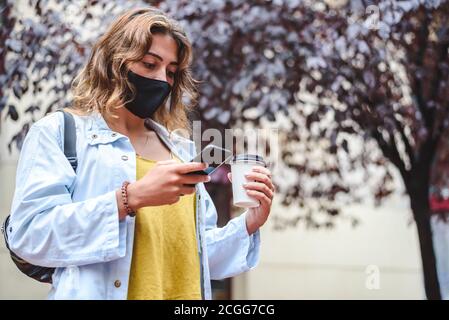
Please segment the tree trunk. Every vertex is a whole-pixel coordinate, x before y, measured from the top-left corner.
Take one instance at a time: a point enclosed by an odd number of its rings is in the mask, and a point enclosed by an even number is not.
[[[411,207],[416,224],[418,233],[423,271],[424,282],[426,295],[429,300],[441,300],[440,286],[439,285],[436,266],[436,259],[432,239],[432,233],[430,220],[429,191],[429,184],[418,178],[412,179],[414,181],[423,183],[420,185],[416,185],[408,190],[409,192]]]

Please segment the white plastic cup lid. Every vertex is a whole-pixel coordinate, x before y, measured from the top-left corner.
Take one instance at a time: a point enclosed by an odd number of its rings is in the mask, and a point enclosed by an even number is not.
[[[255,162],[259,163],[265,167],[266,167],[266,164],[262,156],[253,154],[238,154],[233,157],[231,163],[242,162]]]

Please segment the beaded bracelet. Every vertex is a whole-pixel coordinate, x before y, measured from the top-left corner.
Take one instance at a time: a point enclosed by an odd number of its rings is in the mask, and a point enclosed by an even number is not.
[[[128,215],[132,217],[133,217],[137,214],[129,207],[128,201],[128,197],[127,188],[130,183],[128,181],[124,181],[121,188],[122,202]]]

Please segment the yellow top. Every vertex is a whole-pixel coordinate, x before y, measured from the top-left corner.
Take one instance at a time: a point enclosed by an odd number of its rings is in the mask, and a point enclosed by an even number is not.
[[[128,299],[133,300],[144,299],[167,300],[181,299],[186,300],[201,299],[200,271],[199,256],[197,249],[195,222],[195,194],[182,196],[177,203],[170,205],[147,207],[137,210],[134,244],[128,291]],[[153,168],[156,162],[152,160],[145,159],[136,155],[137,180],[142,177]]]

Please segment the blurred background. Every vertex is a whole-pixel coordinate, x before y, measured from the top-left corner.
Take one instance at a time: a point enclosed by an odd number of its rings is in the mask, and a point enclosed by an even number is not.
[[[449,91],[449,3],[441,0],[377,1],[349,0],[270,0],[120,1],[0,0],[0,219],[8,216],[14,190],[16,165],[23,140],[30,126],[44,115],[71,104],[70,83],[86,60],[92,45],[117,15],[130,8],[152,5],[160,8],[182,24],[194,47],[193,75],[201,81],[198,105],[191,117],[202,121],[202,128],[277,130],[276,145],[270,145],[267,153],[277,152],[270,165],[278,191],[269,221],[261,229],[261,261],[256,269],[232,279],[213,282],[214,298],[223,299],[449,299],[449,226],[446,221],[449,210],[449,147],[447,138]],[[25,277],[15,268],[2,241],[0,247],[0,299],[44,299],[50,287]],[[207,186],[218,209],[220,225],[242,212],[231,204],[232,191],[225,177],[228,170],[224,165]]]

